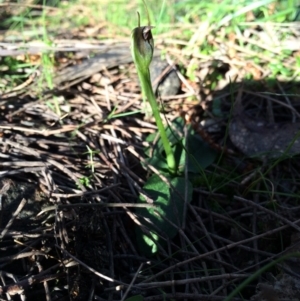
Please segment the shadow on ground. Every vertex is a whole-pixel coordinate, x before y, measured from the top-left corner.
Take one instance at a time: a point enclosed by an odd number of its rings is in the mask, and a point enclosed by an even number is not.
[[[218,159],[202,173],[191,175],[194,189],[192,202],[188,207],[185,229],[171,241],[167,240],[167,248],[149,259],[136,247],[134,208],[124,204],[135,203],[149,173],[140,162],[146,136],[156,131],[151,121],[145,119],[141,111],[141,100],[135,72],[127,53],[113,59],[114,63],[103,61],[100,65],[101,55],[82,61],[75,61],[55,76],[56,80],[64,74],[75,74],[74,78],[66,76],[54,90],[38,91],[35,77],[23,90],[7,91],[0,96],[0,144],[1,210],[2,214],[0,251],[2,280],[1,293],[10,295],[14,301],[23,296],[31,300],[46,300],[46,296],[52,300],[120,300],[134,277],[128,296],[141,295],[144,300],[223,300],[242,282],[270,262],[292,251],[298,251],[299,183],[299,101],[300,89],[299,82],[281,82],[273,80],[247,81],[231,84],[205,98],[200,92],[193,99],[185,92],[183,83],[177,96],[164,95],[164,112],[168,118],[183,116],[191,121],[197,135],[219,153]],[[273,295],[280,299],[284,293],[292,299],[300,292],[295,288],[299,271],[294,267],[300,263],[293,257],[288,260],[274,265],[246,286],[234,300],[248,300],[255,295],[256,285],[260,284],[261,291],[256,294],[270,300]],[[279,283],[281,278],[292,287],[287,294]],[[8,189],[3,189],[7,181],[12,181]],[[35,193],[28,195],[26,186]],[[92,73],[90,66],[98,66]],[[136,274],[142,263],[142,270]]]

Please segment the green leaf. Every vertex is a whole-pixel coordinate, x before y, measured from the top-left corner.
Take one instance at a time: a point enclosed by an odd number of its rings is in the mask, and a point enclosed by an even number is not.
[[[203,170],[204,169],[213,163],[217,156],[217,152],[215,149],[211,148],[209,144],[204,141],[198,134],[191,134],[188,138],[187,144],[189,153],[188,164],[188,171],[194,173],[200,173],[201,175],[201,169]]]
[[[143,301],[144,300],[143,296],[139,295],[135,295],[135,296],[130,297],[125,300],[126,301]]]
[[[188,128],[188,133],[186,142],[183,138],[184,122],[182,118],[177,118],[172,122],[171,127],[166,127],[166,134],[172,146],[172,149],[178,166],[178,170],[181,174],[184,171],[186,154],[186,148],[188,151],[188,171],[194,173],[201,173],[201,171],[213,163],[216,158],[217,154],[216,150],[212,149],[198,134],[197,135],[191,127]],[[147,142],[155,142],[155,144],[152,148],[148,147],[145,152],[148,157],[148,162],[161,171],[167,171],[168,167],[166,162],[163,145],[160,139],[155,140],[157,135],[158,134],[152,134],[147,137]]]
[[[167,137],[171,144],[173,146],[182,140],[181,136],[183,132],[184,122],[182,118],[176,118],[172,123],[171,125],[172,129],[168,126],[166,130]],[[161,139],[157,139],[157,133],[154,133],[149,135],[146,139],[146,141],[150,143],[154,143],[155,141],[155,145],[153,149],[153,153],[154,155],[161,154],[164,150],[163,145]],[[151,156],[150,154],[151,148],[146,148],[145,151],[146,155]]]
[[[224,114],[221,107],[222,105],[222,98],[214,98],[212,102],[212,112],[215,117],[224,117]]]
[[[186,179],[179,177],[171,178],[169,175],[169,180],[174,189],[170,187],[156,175],[152,175],[148,180],[144,186],[143,189],[149,198],[151,198],[156,206],[155,208],[137,208],[136,213],[143,218],[140,219],[141,223],[146,226],[150,232],[150,237],[142,231],[140,227],[136,228],[137,241],[142,253],[149,255],[155,253],[157,249],[156,241],[162,245],[164,244],[163,239],[160,239],[159,234],[164,236],[166,238],[172,239],[177,233],[177,229],[166,220],[169,220],[180,228],[183,220],[185,190],[188,189],[188,196],[187,201],[190,202],[192,197],[192,192],[193,188],[191,183],[188,180],[186,188]],[[140,196],[139,203],[146,203],[146,199],[142,196]]]

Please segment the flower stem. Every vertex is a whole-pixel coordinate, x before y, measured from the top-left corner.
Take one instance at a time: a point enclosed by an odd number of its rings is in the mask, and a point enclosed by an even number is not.
[[[176,173],[177,168],[176,163],[173,152],[164,127],[160,114],[157,102],[155,97],[153,91],[150,78],[150,74],[149,69],[145,70],[141,70],[137,68],[139,78],[144,97],[147,98],[150,104],[154,118],[155,118],[156,124],[159,131],[162,143],[165,151],[167,163],[169,170],[172,174]]]
[[[175,158],[169,141],[161,118],[157,102],[153,92],[152,86],[151,84],[149,67],[153,57],[154,47],[154,43],[151,30],[153,28],[150,24],[149,15],[148,16],[148,26],[140,26],[140,17],[138,12],[138,26],[132,32],[132,40],[131,49],[133,60],[135,64],[138,74],[141,85],[143,96],[144,99],[148,99],[158,128],[163,146],[165,151],[167,163],[170,173],[175,174],[177,169]]]

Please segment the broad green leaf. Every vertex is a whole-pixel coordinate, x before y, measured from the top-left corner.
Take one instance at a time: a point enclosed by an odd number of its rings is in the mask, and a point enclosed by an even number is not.
[[[188,160],[188,171],[191,172],[196,173],[200,173],[201,169],[204,169],[213,163],[217,156],[217,152],[215,149],[211,148],[209,144],[204,141],[200,136],[196,134],[192,134],[188,136],[187,147],[189,153]]]
[[[157,251],[156,241],[163,245],[163,240],[159,239],[159,234],[171,239],[177,234],[177,229],[165,219],[169,220],[180,228],[183,220],[184,202],[185,189],[188,189],[188,202],[191,202],[193,186],[188,180],[187,187],[186,187],[186,180],[180,177],[170,178],[169,175],[169,180],[174,189],[171,188],[156,175],[152,175],[147,181],[143,188],[148,197],[152,199],[157,207],[155,208],[137,208],[136,213],[146,219],[139,219],[150,231],[151,237],[147,235],[138,227],[136,228],[137,240],[141,250],[145,254],[149,255]],[[139,203],[145,203],[146,201],[144,197],[140,195]],[[160,229],[157,233],[156,229]]]
[[[221,107],[222,105],[222,98],[215,98],[214,100],[213,98],[212,105],[212,112],[215,117],[224,117],[224,114]]]
[[[172,127],[167,127],[166,131],[168,138],[171,143],[174,154],[178,166],[178,170],[181,174],[184,170],[186,160],[185,159],[187,155],[186,150],[188,150],[188,171],[194,173],[201,173],[201,171],[213,163],[217,155],[216,150],[212,149],[199,135],[195,133],[193,129],[189,127],[186,142],[183,138],[184,122],[182,118],[176,118],[172,123]],[[148,162],[161,171],[167,171],[168,169],[161,140],[157,139],[153,148],[154,149],[148,148],[144,151],[148,157]],[[147,142],[154,142],[156,138],[156,134],[152,134],[147,137]]]
[[[172,146],[173,146],[178,143],[183,138],[179,137],[182,135],[184,124],[184,122],[182,118],[177,118],[171,123],[172,129],[168,126],[167,128],[166,126],[166,132],[168,139],[170,142]],[[163,145],[160,139],[157,139],[157,135],[157,133],[153,133],[148,136],[146,140],[147,142],[152,143],[156,140],[155,145],[153,150],[155,154],[159,154],[163,153],[164,150]],[[147,148],[146,147],[145,152],[149,157],[151,148]]]
[[[142,236],[143,241],[151,248],[151,253],[156,253],[157,251],[157,246],[156,242],[160,239],[159,238],[155,233],[151,232],[150,233],[151,237],[144,234],[141,234]]]

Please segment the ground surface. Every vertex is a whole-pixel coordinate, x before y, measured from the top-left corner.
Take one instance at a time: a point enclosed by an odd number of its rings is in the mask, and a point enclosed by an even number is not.
[[[57,30],[50,46],[5,27],[1,33],[0,154],[1,240],[0,244],[1,286],[1,300],[124,300],[133,295],[138,300],[226,300],[234,290],[239,290],[232,300],[300,300],[300,270],[297,256],[287,256],[299,250],[299,147],[299,99],[300,89],[298,68],[300,24],[279,27],[275,24],[250,26],[238,36],[227,35],[222,28],[204,38],[219,49],[212,55],[204,57],[175,40],[170,41],[162,35],[156,38],[156,54],[151,71],[153,85],[158,88],[157,93],[163,118],[170,122],[182,119],[182,123],[194,129],[186,135],[194,135],[199,142],[199,151],[204,144],[209,154],[214,154],[215,160],[202,172],[187,174],[193,185],[192,201],[187,206],[186,220],[178,234],[153,256],[145,255],[138,246],[136,232],[136,202],[146,180],[153,174],[162,173],[145,161],[144,148],[153,145],[147,141],[148,134],[157,132],[154,122],[143,104],[137,77],[130,54],[128,38],[92,40],[91,36],[108,31],[106,26],[89,25]],[[275,62],[273,58],[258,51],[261,62],[255,63],[252,56],[238,43],[243,38],[245,45],[270,43],[260,49],[273,51],[276,56],[289,47],[290,55],[283,58],[282,65],[288,68],[293,76],[288,80],[280,74],[272,77],[267,66]],[[203,40],[202,29],[195,25],[195,42]],[[287,30],[292,33],[282,44],[281,40]],[[248,279],[244,286],[238,286]]]

